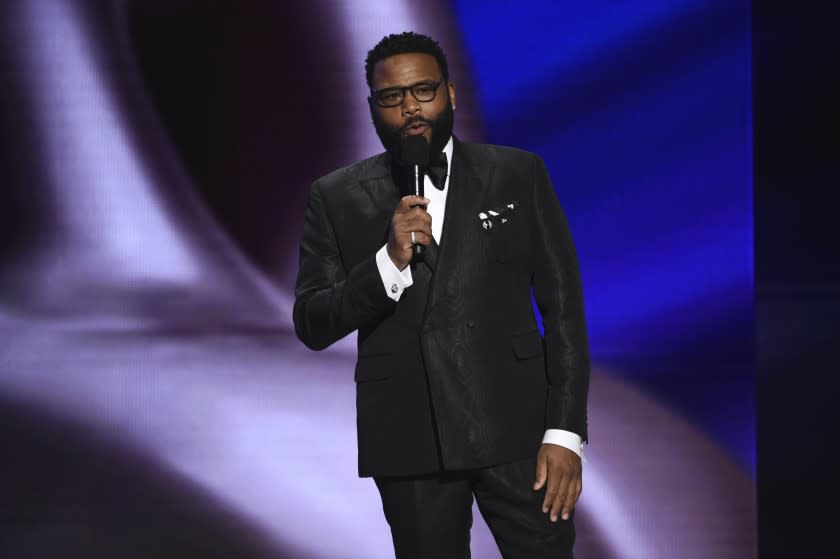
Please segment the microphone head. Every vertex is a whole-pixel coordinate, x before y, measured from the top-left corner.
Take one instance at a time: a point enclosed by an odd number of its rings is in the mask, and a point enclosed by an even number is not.
[[[430,154],[430,145],[422,135],[415,135],[413,136],[408,136],[401,141],[400,165],[404,166],[428,166]]]

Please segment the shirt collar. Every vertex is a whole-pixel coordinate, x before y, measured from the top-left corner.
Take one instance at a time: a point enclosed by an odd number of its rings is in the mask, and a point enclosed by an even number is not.
[[[442,151],[446,155],[447,161],[447,174],[445,184],[445,189],[448,188],[449,180],[450,175],[451,176],[452,161],[453,151],[453,137],[451,134],[449,139]]]

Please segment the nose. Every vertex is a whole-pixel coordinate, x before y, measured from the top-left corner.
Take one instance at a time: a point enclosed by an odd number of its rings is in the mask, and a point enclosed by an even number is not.
[[[403,102],[401,106],[401,111],[403,115],[408,116],[412,116],[419,112],[421,109],[420,103],[415,99],[413,95],[410,91],[406,91],[404,95]]]

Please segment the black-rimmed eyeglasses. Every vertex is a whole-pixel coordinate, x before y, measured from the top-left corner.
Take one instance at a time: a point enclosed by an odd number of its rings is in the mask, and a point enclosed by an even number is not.
[[[406,90],[410,90],[414,98],[419,102],[429,102],[435,99],[438,88],[443,80],[435,81],[421,81],[405,87],[391,87],[373,91],[371,96],[373,101],[382,108],[391,108],[400,105],[404,102]]]

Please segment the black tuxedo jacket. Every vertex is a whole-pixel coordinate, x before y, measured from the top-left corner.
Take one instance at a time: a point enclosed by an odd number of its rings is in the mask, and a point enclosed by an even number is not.
[[[384,153],[323,176],[312,185],[305,219],[293,313],[297,336],[311,349],[323,349],[358,328],[358,359],[355,371],[357,394],[357,426],[360,475],[411,475],[446,470],[481,467],[534,457],[546,428],[566,429],[587,438],[586,404],[590,376],[581,282],[571,235],[542,160],[533,153],[497,146],[455,142],[441,243],[428,247],[424,261],[411,264],[414,282],[396,303],[386,295],[374,254],[386,243],[390,221],[402,194],[392,178],[390,156]],[[532,307],[531,290],[543,317],[545,337],[540,336]]]

